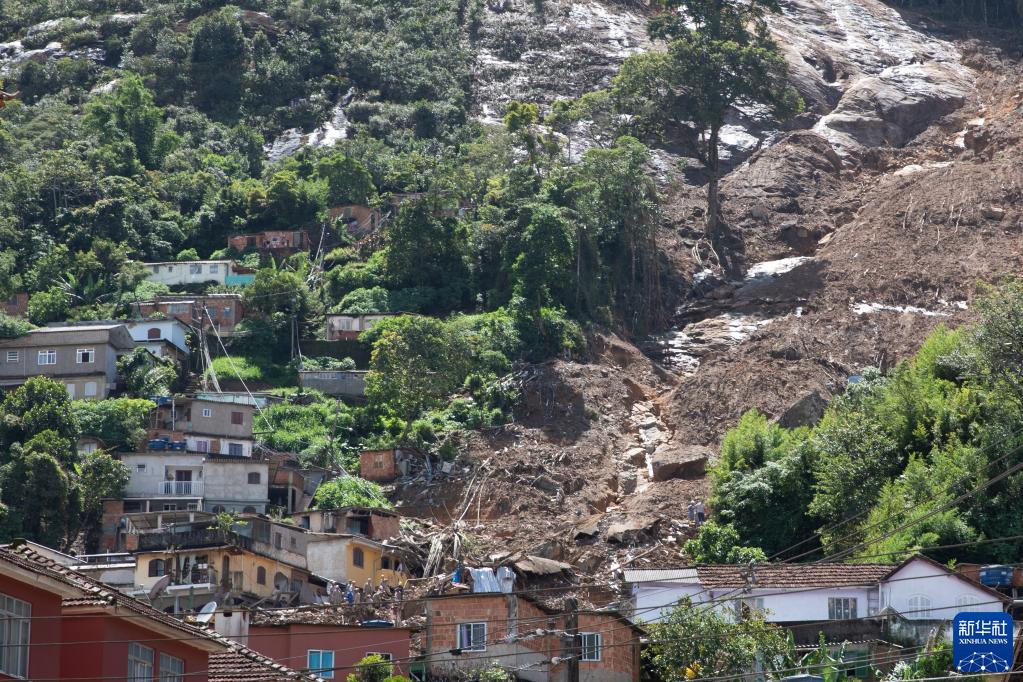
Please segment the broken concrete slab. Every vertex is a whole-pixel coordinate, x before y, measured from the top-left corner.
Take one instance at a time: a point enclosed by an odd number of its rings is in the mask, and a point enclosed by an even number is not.
[[[625,460],[630,463],[637,466],[642,465],[645,463],[647,452],[646,448],[638,447],[632,447],[625,452]]]
[[[605,539],[609,542],[625,544],[635,543],[649,538],[659,521],[657,517],[647,516],[632,516],[625,519],[612,523],[605,533]]]
[[[649,463],[653,481],[664,481],[672,479],[695,479],[704,476],[707,462],[711,454],[709,450],[701,446],[678,445],[662,445],[651,454]]]

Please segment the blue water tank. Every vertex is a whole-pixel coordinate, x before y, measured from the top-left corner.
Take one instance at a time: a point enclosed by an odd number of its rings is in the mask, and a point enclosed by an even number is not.
[[[1013,570],[1013,566],[997,565],[983,566],[980,570],[980,582],[984,585],[991,587],[1007,586],[1012,584]]]

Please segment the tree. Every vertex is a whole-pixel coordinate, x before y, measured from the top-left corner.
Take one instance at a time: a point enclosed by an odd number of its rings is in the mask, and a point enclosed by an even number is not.
[[[79,492],[57,459],[50,453],[33,451],[16,444],[10,449],[8,462],[0,468],[0,494],[9,511],[7,522],[8,540],[18,535],[49,546],[64,549],[69,545],[77,531],[80,518],[81,501]]]
[[[468,286],[469,273],[466,255],[468,239],[465,227],[457,218],[438,215],[434,199],[428,198],[403,204],[394,222],[388,231],[384,270],[387,278],[395,288],[408,287],[431,287],[437,289],[445,289],[449,292],[447,309],[460,307]]]
[[[369,172],[361,162],[342,153],[335,153],[320,160],[317,166],[317,174],[328,182],[328,200],[331,206],[349,204],[367,204],[371,203],[376,194],[376,188]]]
[[[767,558],[761,548],[741,546],[738,533],[730,525],[721,525],[713,521],[708,521],[700,527],[698,535],[684,544],[683,551],[690,563],[701,564],[747,564],[751,562],[766,562]]]
[[[973,333],[973,339],[983,370],[994,381],[1002,384],[1017,401],[1023,402],[1023,280],[1015,278],[1003,282],[997,287],[986,287],[975,305],[981,318]]]
[[[117,360],[118,373],[122,380],[126,392],[137,398],[169,395],[172,387],[178,377],[177,370],[173,362],[167,358],[158,358],[144,348],[137,348],[131,353],[123,356]]]
[[[72,405],[73,413],[79,424],[82,435],[100,438],[113,451],[133,451],[141,445],[146,435],[147,419],[156,404],[149,400],[129,398],[111,398],[99,401],[74,401]]]
[[[28,302],[27,315],[32,324],[41,325],[67,318],[66,317],[70,306],[65,292],[60,287],[53,287],[32,294]]]
[[[514,293],[523,299],[536,312],[545,307],[564,306],[572,288],[574,251],[572,226],[559,209],[547,204],[539,204],[525,208],[521,214],[525,225],[519,254],[513,263],[512,274],[515,281]]]
[[[218,118],[227,119],[236,116],[242,93],[242,78],[246,69],[247,46],[236,8],[226,7],[202,17],[193,23],[190,69],[198,107]]]
[[[102,500],[107,499],[121,499],[131,476],[128,467],[122,462],[114,459],[104,451],[97,450],[84,455],[82,461],[74,468],[82,502],[82,527],[85,536],[84,540],[87,552],[94,552],[98,549],[103,509]]]
[[[404,424],[399,443],[407,436],[415,419],[428,409],[438,407],[462,382],[467,372],[467,350],[449,335],[443,323],[436,319],[424,317],[403,317],[378,325],[375,331],[369,371],[366,377],[366,396],[371,403],[396,415]]]
[[[381,487],[375,483],[350,475],[345,475],[329,481],[320,485],[315,494],[312,507],[319,509],[336,509],[348,507],[391,508],[391,504],[384,495]]]
[[[782,629],[765,622],[763,614],[750,610],[734,621],[727,619],[715,609],[694,605],[689,598],[685,598],[670,610],[663,621],[651,627],[649,643],[645,655],[656,671],[658,679],[667,682],[682,682],[696,678],[740,678],[751,672],[758,663],[766,670],[774,670],[786,650],[786,639]]]
[[[158,161],[156,150],[157,131],[162,119],[161,111],[154,103],[152,94],[138,75],[130,74],[119,80],[113,92],[99,95],[88,104],[86,122],[98,133],[101,143],[108,144],[120,138],[129,140],[134,146],[139,161],[147,168],[155,168]]]
[[[49,454],[55,457],[66,467],[72,467],[79,459],[76,446],[80,433],[80,427],[71,408],[71,401],[63,384],[44,377],[31,377],[24,384],[8,394],[0,405],[0,451],[8,452],[14,443],[26,444],[34,437],[47,432],[49,441],[57,446]]]
[[[741,267],[732,259],[727,241],[727,227],[722,221],[719,192],[721,169],[719,158],[719,139],[726,115],[734,106],[766,106],[776,118],[786,118],[798,112],[802,105],[798,95],[786,82],[787,66],[768,30],[765,15],[781,11],[777,0],[755,0],[748,2],[733,0],[666,0],[663,13],[650,24],[651,36],[669,41],[665,57],[641,58],[640,69],[626,71],[633,79],[655,82],[656,86],[642,91],[664,93],[658,98],[662,107],[681,107],[696,142],[695,149],[708,174],[706,232],[724,269],[734,274]],[[627,85],[619,81],[619,89],[627,89]]]

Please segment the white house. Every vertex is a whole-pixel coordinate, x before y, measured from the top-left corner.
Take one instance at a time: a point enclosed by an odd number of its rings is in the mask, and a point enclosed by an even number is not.
[[[126,322],[126,326],[137,346],[142,346],[158,357],[177,359],[190,356],[191,352],[186,340],[191,329],[176,318],[142,320]]]
[[[264,513],[269,502],[269,462],[244,458],[221,457],[186,451],[126,453],[120,458],[130,471],[130,479],[125,491],[124,513],[186,510]]]
[[[696,604],[705,604],[732,618],[744,607],[763,612],[767,620],[790,628],[799,640],[815,641],[819,632],[833,633],[840,638],[875,637],[897,630],[906,638],[924,637],[937,626],[952,620],[959,611],[1004,611],[1009,598],[926,557],[915,556],[900,564],[843,564],[835,563],[687,566],[674,569],[641,569],[624,571],[625,590],[631,597],[632,619],[636,622],[659,622],[673,605],[686,596]]]
[[[146,280],[165,284],[172,287],[193,284],[216,284],[230,286],[242,286],[251,282],[254,277],[250,269],[239,267],[233,260],[200,260],[194,261],[151,262],[143,264],[147,272]]]

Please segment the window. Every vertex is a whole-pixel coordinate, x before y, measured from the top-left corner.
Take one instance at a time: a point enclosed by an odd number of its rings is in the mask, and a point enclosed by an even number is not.
[[[257,511],[255,507],[251,505],[247,505],[243,508],[242,512],[245,513],[257,513]]]
[[[4,595],[0,595],[0,671],[14,677],[27,678],[29,656],[31,605],[27,602]]]
[[[162,511],[177,511],[179,508],[178,504],[174,503],[164,503]]]
[[[487,624],[483,622],[477,623],[462,623],[458,624],[458,648],[463,651],[478,652],[486,651]]]
[[[390,558],[385,556],[381,558],[381,570],[390,570]]]
[[[124,513],[136,513],[142,511],[142,500],[125,500],[123,509]]]
[[[147,340],[158,340],[162,338],[162,334],[160,328],[151,328],[147,330]]]
[[[378,656],[385,661],[389,662],[393,660],[392,654],[388,652],[366,652],[364,657],[374,656]]]
[[[159,682],[183,682],[184,678],[184,661],[165,653],[161,653],[160,656]]]
[[[56,358],[56,350],[44,350],[38,351],[38,357],[37,361],[38,365],[55,365],[57,361]]]
[[[195,440],[195,450],[201,453],[205,453],[209,452],[209,440]]]
[[[265,567],[259,566],[261,567],[257,567],[256,582],[260,585],[266,585],[267,573]]]
[[[979,605],[980,601],[977,597],[969,595],[961,595],[956,598],[955,605],[958,608],[969,607]]]
[[[261,484],[261,476],[260,472],[250,472],[247,479],[249,484]]]
[[[6,358],[7,362],[18,362],[20,359],[20,351],[7,351]]]
[[[136,466],[136,472],[142,473],[146,472],[147,468],[147,464],[145,463],[137,463]]]
[[[97,383],[93,381],[85,382],[84,391],[84,396],[88,398],[89,397],[96,397],[98,392],[98,387]]]
[[[228,443],[228,454],[232,456],[244,456],[244,449],[242,444],[238,443]]]
[[[918,594],[910,597],[908,601],[908,613],[904,614],[913,619],[928,619],[931,615],[931,600],[928,596]]]
[[[68,383],[70,384],[66,384],[66,390],[68,394],[69,398],[74,399],[76,396],[76,388],[75,384]]]
[[[743,618],[754,613],[763,613],[765,610],[763,598],[745,598],[736,600],[735,605],[736,612],[739,617]]]
[[[243,414],[242,412],[233,411],[231,414],[231,425],[241,425],[244,423]]]
[[[857,598],[828,598],[829,619],[836,620],[849,620],[857,618]]]
[[[210,267],[210,272],[211,274],[215,274],[219,273],[219,264],[211,264]]]
[[[308,650],[307,665],[309,672],[325,679],[334,679],[334,652],[325,650]]]
[[[212,409],[210,408],[203,408],[202,411],[202,417],[205,418],[211,418],[212,416]]]
[[[581,633],[581,661],[586,661],[597,662],[601,660],[601,635],[598,633],[584,633]]]
[[[241,571],[234,571],[231,575],[231,585],[233,589],[238,590],[244,590],[244,573]]]
[[[232,315],[232,310],[231,306],[224,306],[223,311],[223,317],[226,318],[230,318]]]
[[[194,264],[190,264],[189,269],[190,274],[202,274],[202,265],[197,263],[192,263]]]
[[[283,545],[283,538],[281,533],[275,531],[273,539],[274,548],[281,549]]]
[[[226,508],[222,505],[216,505],[212,508],[211,512],[217,514],[222,513],[226,511]]]
[[[199,507],[198,503],[186,503],[186,510],[191,511],[198,511]]]
[[[76,349],[76,362],[79,364],[92,364],[95,360],[95,349]]]
[[[153,671],[154,653],[152,649],[135,642],[129,643],[128,666],[127,677],[130,682],[151,682],[153,675]]]
[[[358,547],[353,548],[353,554],[352,559],[354,567],[364,567],[364,562],[365,562],[363,550]]]

